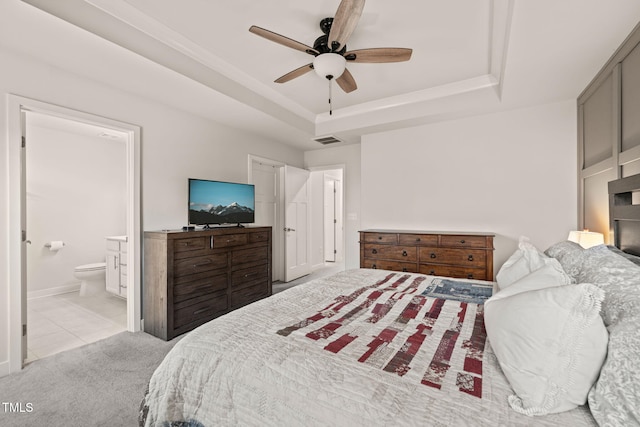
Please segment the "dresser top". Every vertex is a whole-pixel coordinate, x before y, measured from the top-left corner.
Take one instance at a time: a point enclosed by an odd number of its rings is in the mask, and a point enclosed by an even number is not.
[[[271,232],[271,226],[251,226],[247,225],[242,227],[233,226],[225,227],[212,227],[207,229],[183,230],[179,229],[175,230],[165,230],[145,231],[144,234],[145,238],[156,238],[167,239],[182,238],[197,237],[215,235],[241,234],[267,231]]]
[[[485,236],[494,237],[496,233],[486,232],[478,232],[456,231],[441,231],[437,230],[433,231],[419,230],[409,230],[387,229],[365,229],[358,232],[383,233],[412,234],[428,234],[451,235],[480,236]]]

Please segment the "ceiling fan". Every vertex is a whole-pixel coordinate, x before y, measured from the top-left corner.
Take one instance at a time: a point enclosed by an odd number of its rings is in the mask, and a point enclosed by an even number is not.
[[[386,63],[408,61],[411,57],[412,49],[406,48],[372,48],[347,51],[346,43],[357,25],[364,7],[365,0],[342,0],[337,10],[334,18],[325,18],[320,21],[320,25],[323,35],[315,40],[313,47],[257,26],[251,26],[249,31],[264,38],[315,57],[312,62],[296,69],[276,79],[275,83],[284,83],[301,76],[312,70],[329,81],[329,86],[331,91],[331,82],[334,78],[336,82],[344,92],[349,93],[357,89],[357,85],[353,76],[346,67],[347,62],[364,63]],[[331,93],[328,101],[331,107]]]

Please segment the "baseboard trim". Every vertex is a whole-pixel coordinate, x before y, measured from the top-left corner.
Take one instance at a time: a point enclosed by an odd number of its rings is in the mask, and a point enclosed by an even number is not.
[[[10,374],[10,365],[8,361],[0,363],[0,377],[2,377],[6,376]]]
[[[31,299],[44,297],[51,296],[73,292],[80,291],[80,282],[75,283],[63,286],[34,291],[27,292],[27,299]]]

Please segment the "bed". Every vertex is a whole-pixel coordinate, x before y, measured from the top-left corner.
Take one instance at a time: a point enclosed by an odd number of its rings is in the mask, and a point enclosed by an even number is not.
[[[635,425],[640,423],[640,357],[640,268],[637,249],[640,215],[629,194],[640,188],[638,178],[618,180],[612,188],[612,218],[618,247],[600,246],[586,250],[572,242],[561,241],[541,252],[525,239],[497,275],[496,283],[379,270],[355,269],[300,285],[222,316],[194,330],[178,342],[153,374],[141,405],[140,426],[304,426],[403,425],[454,426],[466,425],[555,426]]]

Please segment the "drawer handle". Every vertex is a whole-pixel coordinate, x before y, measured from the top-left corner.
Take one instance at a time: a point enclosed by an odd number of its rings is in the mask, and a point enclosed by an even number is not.
[[[403,267],[402,271],[405,272],[407,272],[408,271],[406,267]]]
[[[377,252],[378,254],[377,249],[373,249],[372,252],[372,254],[377,254]]]
[[[429,275],[435,275],[435,271],[434,270],[430,270],[429,273]]]
[[[472,254],[468,255],[468,261],[473,261],[474,259]]]
[[[208,259],[204,262],[203,262],[196,264],[193,265],[193,268],[196,268],[201,267],[212,263],[211,259]]]
[[[258,274],[257,272],[250,272],[252,273],[247,273],[243,276],[246,278],[252,276],[254,276]]]
[[[207,311],[209,309],[207,308],[202,308],[204,309],[200,309],[193,312],[193,316],[195,316],[202,313]]]
[[[473,274],[468,274],[467,277],[469,279],[473,279]]]
[[[373,264],[372,267],[372,269],[377,269],[377,265],[375,264]]]
[[[382,236],[378,236],[378,240],[382,240]]]
[[[406,250],[405,249],[402,253],[402,256],[406,256],[404,257],[408,256],[408,254]]]
[[[189,242],[183,242],[183,246],[190,246],[191,243]]]
[[[436,254],[435,253],[431,253],[430,256],[430,258],[434,259],[436,258]]]
[[[464,244],[465,242],[465,240],[463,239],[459,241],[461,242],[459,243]]]

